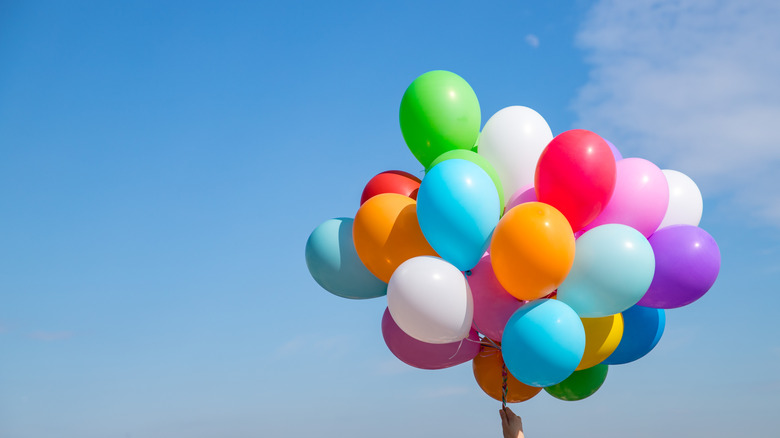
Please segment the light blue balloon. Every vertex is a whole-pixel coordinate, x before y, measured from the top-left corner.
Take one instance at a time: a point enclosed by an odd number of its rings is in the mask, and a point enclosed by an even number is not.
[[[355,299],[362,299],[373,298],[386,295],[387,291],[387,285],[371,273],[360,260],[355,249],[352,234],[353,218],[334,218],[326,221],[317,227],[310,235],[306,244],[305,255],[306,263],[310,273],[317,283],[326,290],[340,297]]]
[[[616,350],[606,359],[601,363],[611,365],[624,364],[638,360],[650,352],[658,343],[664,331],[665,325],[665,314],[664,310],[635,305],[622,313],[624,324],[623,336]]]
[[[649,288],[653,278],[655,267],[654,253],[648,240],[636,229],[620,224],[606,224],[591,229],[577,239],[573,265],[567,277],[558,289],[558,299],[572,307],[582,317],[589,318],[602,317],[621,313],[637,303]]]
[[[567,378],[575,371],[583,356],[586,340],[584,328],[580,318],[568,305],[557,300],[549,299],[541,299],[529,303],[521,307],[511,316],[504,329],[501,348],[503,357],[508,371],[521,382],[531,386],[544,387],[558,384]]]
[[[425,237],[433,249],[444,259],[462,271],[470,270],[477,264],[489,246],[492,233],[499,220],[500,210],[499,196],[495,185],[489,175],[478,165],[464,159],[451,159],[439,163],[429,170],[423,179],[417,195],[417,214],[420,227]]]

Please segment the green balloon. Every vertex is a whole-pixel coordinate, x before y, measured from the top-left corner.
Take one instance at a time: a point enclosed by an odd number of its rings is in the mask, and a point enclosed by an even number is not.
[[[482,156],[471,150],[455,149],[444,153],[440,155],[431,162],[429,170],[443,161],[451,159],[461,159],[472,162],[484,170],[490,177],[496,187],[499,198],[500,215],[502,215],[505,204],[505,200],[503,188],[499,176],[490,162]]]
[[[559,399],[569,401],[576,401],[584,399],[594,394],[602,385],[606,378],[609,366],[601,363],[590,368],[576,371],[569,377],[558,384],[543,388],[552,396]]]
[[[400,125],[403,136],[410,150],[426,169],[431,168],[430,163],[442,153],[456,149],[471,149],[477,141],[481,122],[481,114],[478,99],[470,85],[458,75],[447,71],[437,70],[425,73],[414,80],[407,89],[403,96],[400,107]]]

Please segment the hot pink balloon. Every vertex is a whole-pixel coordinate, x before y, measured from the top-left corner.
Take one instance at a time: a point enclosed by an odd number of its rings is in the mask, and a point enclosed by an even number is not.
[[[533,184],[527,184],[519,189],[513,194],[510,197],[507,201],[505,208],[505,212],[518,205],[529,202],[538,202]]]
[[[600,215],[582,230],[586,231],[603,224],[619,224],[628,225],[648,237],[656,230],[663,219],[669,202],[669,192],[668,183],[664,174],[656,165],[647,160],[639,158],[627,158],[616,162],[616,179],[615,188],[610,200]]]
[[[392,318],[388,308],[386,309],[382,319],[382,333],[386,344],[392,353],[403,362],[416,368],[432,370],[446,368],[470,361],[478,354],[480,347],[479,334],[472,328],[467,338],[457,342],[440,344],[433,344],[420,341],[410,336],[403,331]]]
[[[518,300],[504,289],[497,280],[493,270],[489,253],[486,253],[475,267],[471,270],[471,274],[467,278],[472,294],[474,305],[473,327],[492,340],[500,343],[505,325],[514,312],[526,302]]]

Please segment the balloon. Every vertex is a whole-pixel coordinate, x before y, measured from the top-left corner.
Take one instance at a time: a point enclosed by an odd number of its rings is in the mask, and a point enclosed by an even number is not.
[[[580,370],[592,367],[600,363],[614,352],[620,342],[623,335],[624,327],[623,318],[621,314],[614,315],[598,318],[582,318],[586,339],[585,350],[581,361],[576,370]]]
[[[503,389],[503,369],[504,365],[501,351],[493,347],[483,345],[481,350],[473,360],[473,370],[474,376],[479,386],[484,392],[495,400],[502,401]],[[523,402],[532,398],[541,392],[542,388],[526,385],[517,380],[512,374],[507,371],[507,387],[506,402],[511,403]]]
[[[560,300],[542,299],[524,305],[514,313],[505,327],[502,340],[502,353],[508,369],[519,381],[531,386],[544,387],[560,383],[575,371],[583,356],[586,341],[584,329],[581,320],[571,308]]]
[[[544,388],[546,392],[556,398],[567,401],[576,401],[584,399],[592,395],[601,387],[605,380],[608,372],[608,366],[602,364],[585,369],[576,371],[568,378],[556,385]]]
[[[506,204],[505,211],[507,211],[516,206],[524,203],[531,202],[538,202],[536,195],[535,190],[532,184],[528,184],[520,188],[512,194]]]
[[[500,343],[505,325],[514,312],[526,302],[518,300],[506,291],[497,280],[493,271],[490,254],[486,253],[471,271],[471,275],[466,277],[472,292],[474,305],[473,326],[480,332],[492,340]]]
[[[384,193],[397,193],[411,198],[416,200],[417,194],[420,184],[420,179],[404,171],[392,170],[379,173],[370,180],[365,187],[362,193],[360,204],[361,206],[367,200],[376,195]]]
[[[473,299],[466,279],[456,267],[437,257],[422,256],[410,259],[401,264],[393,274],[388,284],[388,307],[393,319],[404,332],[416,339],[427,343],[440,344],[459,341],[469,336],[473,314]]]
[[[552,132],[546,121],[533,109],[521,106],[510,106],[497,112],[486,122],[478,141],[478,153],[492,163],[496,170],[507,193],[513,193],[523,186],[533,183],[537,162],[543,150],[553,138]]]
[[[431,162],[430,168],[434,167],[441,162],[452,159],[460,159],[472,162],[477,165],[488,174],[496,187],[497,192],[499,196],[500,213],[503,213],[503,207],[505,204],[504,191],[500,180],[492,164],[485,159],[485,158],[473,151],[469,150],[456,149],[444,153]]]
[[[649,237],[658,227],[666,212],[669,201],[669,187],[663,172],[652,162],[639,158],[627,158],[618,162],[616,166],[616,180],[614,192],[609,202],[599,216],[589,224],[582,229],[586,231],[600,225],[617,223],[627,225],[641,232],[645,237]]]
[[[549,143],[540,156],[536,169],[534,184],[539,201],[549,204],[558,209],[569,221],[573,230],[577,231],[595,219],[608,203],[614,190],[616,178],[616,164],[614,156],[606,142],[596,134],[586,130],[570,130],[558,135]]]
[[[386,294],[387,285],[371,273],[363,264],[359,258],[354,246],[352,238],[353,218],[337,218],[325,221],[312,232],[307,241],[305,251],[306,263],[310,273],[317,283],[326,290],[338,296],[355,299],[362,299],[378,297]]]
[[[639,359],[651,351],[658,343],[663,333],[665,325],[665,312],[661,309],[656,309],[635,305],[622,313],[624,324],[623,336],[614,352],[601,363],[610,365],[625,364]]]
[[[456,74],[446,71],[439,70],[427,72],[415,79],[403,95],[400,107],[400,125],[403,136],[410,150],[422,165],[427,169],[435,158],[445,152],[455,149],[463,149],[470,150],[475,144],[478,137],[481,120],[480,108],[476,94],[465,80]]]
[[[385,343],[393,354],[404,363],[417,368],[430,370],[448,368],[472,360],[480,350],[481,344],[476,330],[471,330],[467,338],[457,342],[438,344],[434,344],[422,342],[408,335],[394,322],[388,308],[386,309],[382,319],[382,332]]]
[[[574,235],[565,217],[553,207],[539,202],[529,202],[517,206],[506,212],[496,227],[491,242],[491,259],[497,279],[506,290],[515,297],[522,300],[533,300],[544,296],[554,291],[565,279],[573,263],[575,251]]]
[[[673,170],[664,169],[662,172],[667,180],[669,189],[669,203],[665,216],[657,229],[673,225],[687,225],[698,226],[702,217],[703,207],[703,202],[702,195],[698,187],[693,180],[683,173]]]
[[[353,236],[355,248],[361,260],[370,271],[381,280],[387,282],[396,268],[405,261],[413,257],[423,255],[436,255],[435,251],[430,246],[420,230],[416,210],[416,202],[405,196],[392,193],[388,193],[375,196],[366,201],[357,212],[353,227]]]
[[[657,230],[649,240],[656,258],[656,268],[652,283],[644,296],[638,303],[642,306],[666,309],[682,307],[697,300],[711,288],[719,274],[721,258],[719,248],[714,239],[703,229],[690,225],[674,225]]]
[[[608,140],[604,139],[610,148],[616,161],[619,161],[623,159],[623,157],[619,150],[617,149],[613,143]]]
[[[576,242],[576,254],[571,271],[568,276],[558,289],[558,299],[568,304],[583,318],[596,318],[620,313],[638,302],[651,284],[655,267],[653,251],[647,240],[637,230],[622,224],[607,224],[595,228],[584,233]]]
[[[495,186],[489,176],[477,165],[471,162],[459,159],[452,159],[441,162],[428,171],[421,184],[417,202],[417,214],[421,230],[429,243],[439,255],[462,271],[469,270],[475,266],[490,244],[490,237],[499,219],[500,210],[499,201]]]

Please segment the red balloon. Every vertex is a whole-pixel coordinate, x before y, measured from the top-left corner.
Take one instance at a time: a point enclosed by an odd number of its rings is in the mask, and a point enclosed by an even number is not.
[[[407,172],[395,170],[380,173],[372,178],[367,184],[364,189],[361,198],[361,205],[370,198],[379,194],[386,193],[397,193],[411,198],[416,200],[417,194],[421,181],[420,179]]]
[[[611,149],[604,139],[590,131],[577,129],[564,132],[553,138],[542,153],[538,161],[535,176],[535,188],[538,201],[551,205],[557,209],[566,217],[574,231],[581,229],[596,218],[608,203],[614,190],[616,179],[616,163]]]

